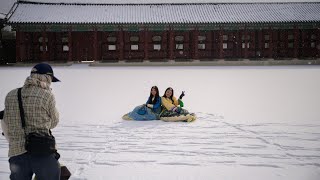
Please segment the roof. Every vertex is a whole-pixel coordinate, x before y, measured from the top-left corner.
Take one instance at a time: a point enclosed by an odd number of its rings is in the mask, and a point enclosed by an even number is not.
[[[35,3],[19,2],[16,8],[8,20],[9,23],[28,23],[73,24],[122,24],[141,23],[145,24],[152,23],[189,23],[193,24],[204,23],[272,23],[295,22],[320,22],[320,3],[248,3],[216,4],[211,3],[195,4],[78,4],[40,3]]]
[[[87,3],[94,4],[152,4],[167,3],[171,4],[176,3],[180,4],[193,3],[272,3],[270,2],[275,3],[275,2],[280,3],[284,2],[284,0],[22,0],[25,1],[33,2],[50,3],[80,3],[89,4]],[[319,0],[285,0],[285,2],[319,2]],[[8,1],[10,0],[5,0]]]
[[[0,19],[4,19],[6,15],[1,13],[0,14]]]

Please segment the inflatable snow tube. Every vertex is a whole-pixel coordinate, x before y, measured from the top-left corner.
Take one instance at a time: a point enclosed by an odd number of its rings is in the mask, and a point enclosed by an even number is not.
[[[130,118],[128,114],[130,113],[128,113],[122,116],[123,121],[124,120],[133,120],[131,117]]]
[[[160,117],[160,120],[167,122],[191,122],[196,120],[196,115],[192,113],[193,114],[181,115],[176,116],[164,117]]]
[[[196,120],[196,115],[193,113],[189,113],[186,109],[180,108],[179,108],[178,112],[176,111],[169,111],[165,109],[161,114],[160,117],[161,120],[168,122],[191,122]]]

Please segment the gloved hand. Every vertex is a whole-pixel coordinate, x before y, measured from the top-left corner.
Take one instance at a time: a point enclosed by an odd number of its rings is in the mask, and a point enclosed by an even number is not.
[[[0,119],[3,119],[4,113],[4,111],[0,111]]]
[[[153,108],[153,105],[151,104],[147,104],[148,109],[149,108]]]
[[[181,96],[180,94],[179,99],[181,99],[185,96],[184,92],[186,91],[182,91]]]

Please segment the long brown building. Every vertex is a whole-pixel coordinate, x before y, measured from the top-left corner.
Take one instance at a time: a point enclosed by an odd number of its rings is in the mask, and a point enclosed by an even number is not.
[[[121,60],[132,61],[155,60],[159,61],[174,60],[198,60],[215,61],[220,59],[231,60],[247,59],[252,60],[258,60],[273,59],[277,60],[288,59],[317,59],[320,55],[320,3],[235,3],[171,4],[96,4],[74,3],[49,3],[18,1],[13,7],[7,18],[7,23],[13,26],[16,31],[16,62],[58,61],[92,61],[115,62]]]

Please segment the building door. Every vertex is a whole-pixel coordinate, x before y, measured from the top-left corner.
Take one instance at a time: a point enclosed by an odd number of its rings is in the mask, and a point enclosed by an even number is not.
[[[93,34],[95,32],[73,32],[73,39],[72,41],[75,46],[73,46],[73,59],[77,60],[78,61],[93,61],[93,56],[94,52],[93,45],[94,41]]]

